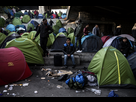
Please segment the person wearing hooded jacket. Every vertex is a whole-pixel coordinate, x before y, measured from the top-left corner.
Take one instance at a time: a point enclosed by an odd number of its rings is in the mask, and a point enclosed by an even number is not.
[[[82,52],[81,39],[81,38],[83,35],[83,24],[81,18],[78,22],[77,27],[76,27],[74,32],[75,38],[75,48],[77,48],[77,41],[79,41],[79,43],[78,52]]]

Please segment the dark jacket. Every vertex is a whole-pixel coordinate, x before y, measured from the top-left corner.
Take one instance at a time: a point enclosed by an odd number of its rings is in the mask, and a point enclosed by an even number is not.
[[[49,33],[50,35],[53,31],[53,30],[49,25],[41,24],[39,28],[38,27],[37,32],[35,36],[36,38],[40,33],[40,37],[43,38],[48,38],[49,37]]]
[[[82,37],[83,35],[83,24],[81,22],[80,25],[79,23],[75,29],[74,33],[75,37]]]
[[[115,36],[121,35],[121,28],[116,28],[115,32]]]
[[[63,49],[62,50],[64,54],[68,54],[72,55],[73,54],[75,50],[74,49],[74,45],[71,43],[68,47],[67,43],[65,43]]]

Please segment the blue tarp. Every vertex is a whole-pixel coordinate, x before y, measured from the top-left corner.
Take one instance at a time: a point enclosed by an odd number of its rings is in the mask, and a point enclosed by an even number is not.
[[[81,39],[81,45],[82,45],[86,38],[90,37],[91,36],[95,36],[91,33],[87,33],[89,34],[85,36]]]
[[[66,18],[66,13],[64,13],[61,15],[62,19]]]
[[[62,33],[66,32],[66,29],[64,28],[60,28],[59,31],[59,33],[63,32]]]
[[[38,18],[44,18],[42,14],[40,14],[39,13]]]
[[[13,24],[9,24],[6,28],[8,30],[12,32],[15,32],[15,26]]]
[[[26,31],[26,26],[24,25],[16,25],[15,28],[16,31],[18,27],[19,28],[20,27],[25,29],[25,33]]]
[[[36,26],[40,24],[36,21],[32,20],[31,23],[35,26],[33,27],[38,27]]]

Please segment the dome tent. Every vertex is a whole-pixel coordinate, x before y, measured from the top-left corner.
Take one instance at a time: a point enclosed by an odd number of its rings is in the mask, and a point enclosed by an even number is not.
[[[91,72],[95,73],[96,76],[97,74],[98,86],[101,87],[110,87],[115,88],[113,87],[118,88],[136,88],[136,82],[133,74],[129,64],[127,60],[121,52],[115,48],[111,46],[107,47],[106,47],[98,51],[93,58],[89,66],[88,65],[88,70]]]
[[[14,18],[12,21],[12,24],[16,26],[17,25],[22,25],[22,23],[20,19],[21,18],[15,17]]]
[[[4,34],[0,32],[0,46],[4,40],[5,40],[7,36]]]
[[[12,24],[8,24],[10,25],[7,25],[6,29],[10,31],[10,32],[14,32],[15,30],[15,26]]]
[[[0,67],[1,65],[0,70],[0,86],[2,85],[6,85],[10,83],[17,82],[15,81],[23,80],[31,76],[32,74],[32,73],[27,64],[25,60],[25,58],[23,54],[18,48],[14,47],[9,47],[11,48],[0,49]]]
[[[22,19],[23,24],[24,23],[28,23],[31,19],[29,15],[24,15]]]
[[[42,54],[41,49],[39,49],[39,47],[37,43],[27,38],[17,38],[15,39],[14,39],[8,42],[5,48],[8,48],[13,46],[19,48],[23,53],[25,57],[27,63],[33,64],[37,64],[42,65],[44,64],[44,61],[42,56],[43,52]]]
[[[4,27],[4,26],[6,22],[3,18],[0,17],[0,27]]]

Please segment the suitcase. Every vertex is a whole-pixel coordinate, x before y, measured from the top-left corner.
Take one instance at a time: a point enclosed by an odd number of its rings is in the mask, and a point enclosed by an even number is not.
[[[55,55],[54,56],[54,66],[62,66],[62,55],[57,54]]]

